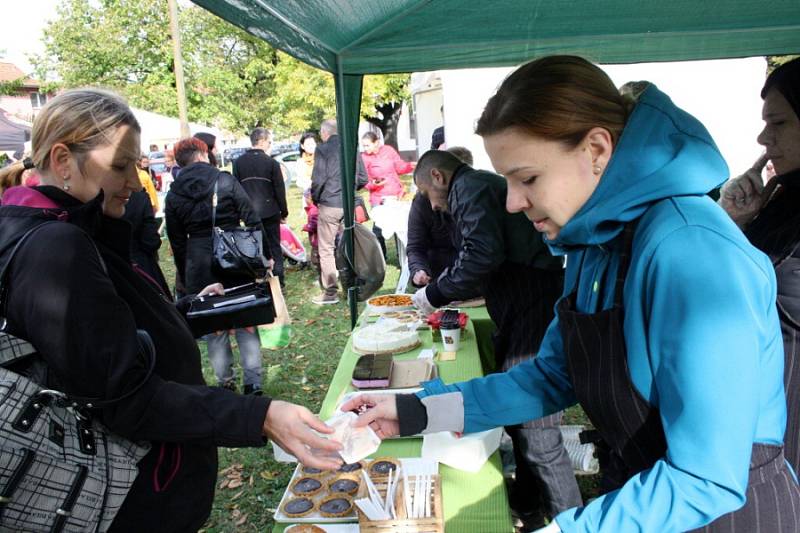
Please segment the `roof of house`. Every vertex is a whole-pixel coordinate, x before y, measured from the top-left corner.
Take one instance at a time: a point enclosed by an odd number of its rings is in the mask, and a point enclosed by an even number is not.
[[[40,86],[40,82],[29,77],[20,69],[12,63],[4,62],[0,62],[0,83],[5,82],[9,82],[17,80],[21,78],[23,79],[23,87],[30,88],[37,88]]]

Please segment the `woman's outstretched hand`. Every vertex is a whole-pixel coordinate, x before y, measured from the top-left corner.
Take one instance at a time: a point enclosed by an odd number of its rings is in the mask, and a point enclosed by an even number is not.
[[[340,443],[317,435],[314,431],[324,434],[330,434],[335,431],[326,425],[306,408],[295,404],[273,399],[269,406],[263,426],[263,433],[283,449],[297,458],[300,463],[308,466],[325,470],[337,470],[344,462],[334,454],[343,448]]]
[[[381,439],[384,439],[400,435],[399,422],[396,405],[396,395],[380,394],[376,395],[364,394],[356,397],[348,401],[340,407],[343,412],[353,411],[359,415],[358,419],[352,424],[356,427],[363,427],[369,425]]]

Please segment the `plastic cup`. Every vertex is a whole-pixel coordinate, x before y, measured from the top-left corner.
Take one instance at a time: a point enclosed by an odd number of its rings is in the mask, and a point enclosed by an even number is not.
[[[460,327],[456,327],[454,328],[441,328],[440,330],[443,346],[443,351],[448,352],[457,352],[458,348],[459,348],[461,331]]]

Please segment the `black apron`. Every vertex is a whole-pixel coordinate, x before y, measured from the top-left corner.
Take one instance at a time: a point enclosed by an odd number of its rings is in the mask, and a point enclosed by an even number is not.
[[[630,378],[623,326],[623,288],[629,265],[635,222],[627,225],[621,237],[621,257],[616,279],[613,308],[595,313],[581,313],[576,310],[577,291],[562,299],[557,306],[568,370],[577,399],[605,443],[621,462],[626,479],[650,467],[666,454],[667,446],[658,410],[647,402],[636,389]],[[720,533],[797,533],[800,529],[800,491],[784,459],[782,447],[754,443],[745,506],[736,511],[725,515],[697,531]]]
[[[786,458],[796,471],[800,468],[800,279],[800,242],[797,242],[788,254],[781,258],[771,257],[775,268],[777,283],[777,304],[784,346],[785,363],[784,372],[784,381],[787,404],[787,426],[784,442]]]

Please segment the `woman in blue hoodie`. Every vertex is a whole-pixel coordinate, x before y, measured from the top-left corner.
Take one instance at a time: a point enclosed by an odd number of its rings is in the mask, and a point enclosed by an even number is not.
[[[622,97],[604,72],[580,57],[554,56],[534,61],[513,72],[487,104],[477,128],[496,170],[508,180],[507,210],[524,213],[544,236],[554,254],[567,254],[565,290],[537,357],[505,373],[451,385],[430,381],[421,393],[389,399],[366,395],[350,402],[345,409],[365,404],[371,407],[358,422],[374,427],[381,436],[446,430],[472,432],[527,421],[580,403],[605,442],[625,464],[627,481],[588,505],[561,513],[546,530],[572,532],[675,532],[699,529],[715,532],[800,532],[800,492],[781,451],[786,421],[781,333],[775,308],[776,282],[769,259],[751,246],[729,217],[704,194],[728,178],[728,168],[705,128],[652,85],[640,84],[636,96]]]

